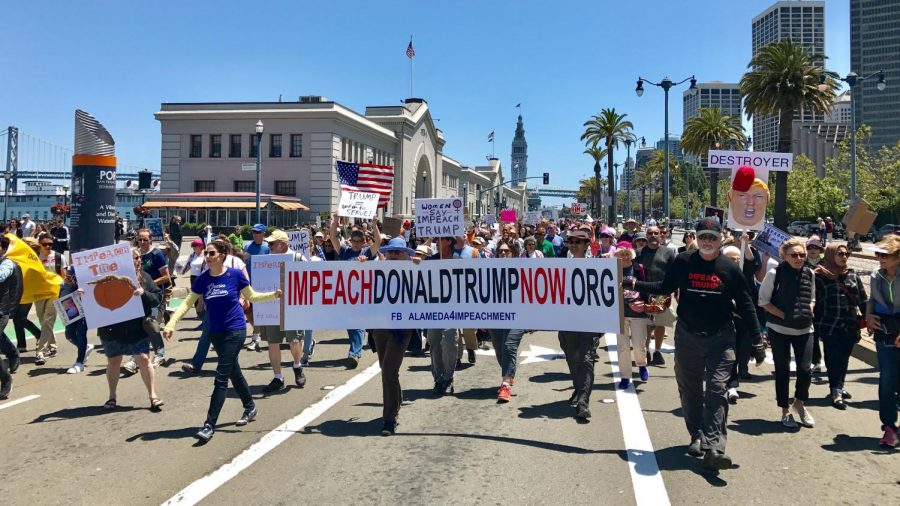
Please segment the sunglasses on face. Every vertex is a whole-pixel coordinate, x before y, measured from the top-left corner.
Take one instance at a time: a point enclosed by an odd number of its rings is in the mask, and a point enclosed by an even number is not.
[[[706,241],[713,241],[717,240],[717,236],[710,234],[703,234],[698,237],[699,240]]]
[[[789,256],[794,259],[804,259],[808,256],[807,255],[806,253],[793,253],[789,255]]]
[[[150,242],[150,240],[149,239],[139,238],[137,241],[137,242],[142,243]]]
[[[511,250],[509,249],[501,249],[497,251],[501,254],[507,254],[511,253]]]
[[[218,252],[214,251],[206,251],[205,254],[205,256],[210,257],[214,257],[218,255]]]
[[[570,239],[565,241],[566,244],[574,245],[578,245],[585,244],[587,241],[576,239]]]
[[[852,253],[839,251],[839,252],[836,253],[837,258],[838,257],[848,258],[852,255],[850,254]]]
[[[52,243],[41,243],[40,246],[45,247],[51,247],[52,245]]]
[[[880,252],[876,252],[875,255],[878,259],[887,259],[893,256],[892,254],[884,253]]]
[[[656,236],[660,235],[660,232],[647,232],[646,235],[651,236]]]

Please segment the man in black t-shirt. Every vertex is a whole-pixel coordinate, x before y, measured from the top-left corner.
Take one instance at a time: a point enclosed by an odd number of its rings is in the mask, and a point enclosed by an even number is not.
[[[628,278],[622,282],[626,288],[636,288],[658,294],[669,294],[679,289],[678,319],[675,330],[675,371],[685,422],[692,441],[687,450],[693,456],[704,456],[704,465],[713,469],[726,469],[732,467],[732,461],[725,453],[728,404],[726,389],[735,357],[735,333],[732,311],[736,311],[749,329],[756,364],[761,364],[765,357],[755,311],[749,289],[739,266],[719,253],[722,243],[722,228],[716,218],[706,218],[696,223],[699,251],[679,255],[666,272],[664,280],[655,282],[643,282]]]

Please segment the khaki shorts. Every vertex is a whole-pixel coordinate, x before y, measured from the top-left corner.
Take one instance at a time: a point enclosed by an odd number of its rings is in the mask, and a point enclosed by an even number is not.
[[[295,340],[299,341],[301,338],[299,332],[295,330],[286,330],[282,331],[279,326],[268,325],[259,327],[261,337],[269,344],[279,344],[283,342],[290,342]]]
[[[669,327],[673,327],[675,322],[675,314],[673,308],[669,307],[667,310],[661,313],[653,315],[654,321],[657,326]]]

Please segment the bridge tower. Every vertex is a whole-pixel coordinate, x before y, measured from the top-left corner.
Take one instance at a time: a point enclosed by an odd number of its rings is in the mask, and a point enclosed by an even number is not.
[[[527,142],[525,138],[525,134],[522,115],[519,114],[514,138],[512,142],[511,165],[511,180],[516,181],[527,178]],[[515,184],[525,186],[525,181],[520,181]]]

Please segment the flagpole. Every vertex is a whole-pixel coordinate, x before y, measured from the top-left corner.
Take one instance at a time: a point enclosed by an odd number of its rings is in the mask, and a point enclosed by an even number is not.
[[[409,97],[413,99],[413,61],[415,56],[413,52],[413,55],[409,58],[410,62],[410,93]],[[412,46],[412,34],[410,37],[410,46]]]

